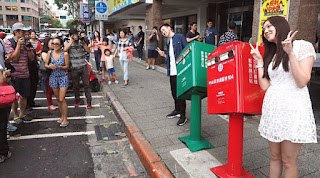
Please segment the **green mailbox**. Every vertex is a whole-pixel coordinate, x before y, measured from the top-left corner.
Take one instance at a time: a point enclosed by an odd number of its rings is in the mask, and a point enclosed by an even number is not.
[[[207,70],[205,62],[210,53],[215,49],[216,46],[196,41],[193,41],[186,46],[180,55],[177,60],[177,98],[185,100],[191,100],[191,94],[197,94],[201,96],[201,99],[207,97]]]
[[[215,46],[196,41],[193,41],[186,46],[181,53],[176,62],[177,66],[177,98],[185,100],[191,100],[190,135],[188,136],[178,138],[183,142],[186,143],[190,151],[192,152],[207,148],[213,148],[212,144],[201,136],[201,100],[207,96],[207,70],[205,62],[210,53],[215,49]]]

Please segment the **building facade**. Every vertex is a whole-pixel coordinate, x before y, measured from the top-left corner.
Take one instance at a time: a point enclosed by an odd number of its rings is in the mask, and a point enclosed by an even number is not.
[[[17,22],[21,22],[26,25],[27,28],[38,30],[39,28],[39,1],[37,0],[1,0],[0,7],[0,27],[3,28],[11,28],[12,25]]]
[[[39,0],[39,11],[40,15],[44,15],[52,17],[53,15],[50,7],[48,1],[44,0]]]

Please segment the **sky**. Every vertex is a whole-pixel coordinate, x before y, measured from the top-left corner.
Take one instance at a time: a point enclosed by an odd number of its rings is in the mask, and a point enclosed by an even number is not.
[[[58,10],[58,9],[57,5],[52,5],[54,4],[54,0],[47,0],[49,3],[50,7],[52,7],[52,11],[54,11]]]

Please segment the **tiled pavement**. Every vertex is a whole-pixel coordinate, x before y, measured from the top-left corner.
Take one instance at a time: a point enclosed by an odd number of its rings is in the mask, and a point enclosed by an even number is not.
[[[172,111],[174,107],[173,99],[171,95],[169,79],[165,73],[166,69],[158,67],[157,70],[145,70],[145,66],[144,61],[135,60],[129,64],[129,86],[126,88],[121,88],[122,78],[122,73],[118,62],[116,59],[115,67],[117,76],[120,84],[114,84],[110,85],[108,90],[112,91],[148,140],[174,176],[179,177],[189,177],[187,171],[171,156],[170,151],[187,147],[181,142],[178,137],[189,135],[190,122],[183,126],[176,126],[177,119],[167,119],[166,115]],[[256,177],[260,178],[268,177],[269,173],[269,151],[267,141],[260,136],[258,130],[259,116],[245,118],[244,126],[243,163],[243,168]],[[216,115],[207,115],[207,99],[202,99],[202,136],[211,142],[216,148],[206,150],[222,164],[227,164],[228,140],[228,120]],[[320,161],[319,157],[320,153],[320,144],[305,144],[299,157],[299,177],[305,177],[312,178],[320,177],[320,171],[319,169]],[[187,117],[190,118],[190,102],[187,100]]]

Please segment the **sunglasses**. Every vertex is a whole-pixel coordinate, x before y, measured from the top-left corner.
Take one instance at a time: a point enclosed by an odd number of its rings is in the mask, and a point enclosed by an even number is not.
[[[57,45],[57,46],[62,44],[58,43],[50,43],[53,45]]]

